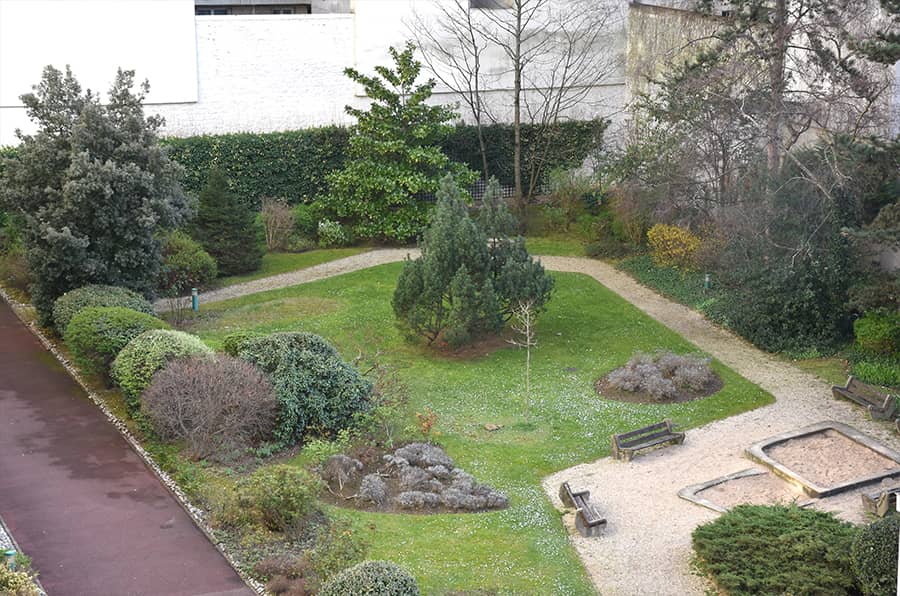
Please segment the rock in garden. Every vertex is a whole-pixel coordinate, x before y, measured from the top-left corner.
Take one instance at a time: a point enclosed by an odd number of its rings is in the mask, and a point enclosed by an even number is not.
[[[412,443],[398,449],[394,453],[394,457],[401,457],[408,461],[411,465],[426,468],[439,465],[443,466],[449,469],[453,469],[453,460],[440,448],[434,445],[423,443]]]
[[[400,486],[402,490],[411,491],[439,492],[443,489],[443,485],[430,474],[421,468],[411,466],[401,470],[399,477],[400,481]]]
[[[425,471],[435,478],[442,480],[446,480],[451,478],[451,471],[446,467],[442,465],[438,465],[434,466],[428,467]]]
[[[326,482],[333,483],[337,483],[341,488],[349,481],[359,475],[363,468],[363,464],[358,460],[342,454],[331,456],[323,466],[321,476]]]
[[[442,503],[442,499],[440,495],[433,493],[417,491],[406,491],[397,495],[394,499],[394,503],[399,507],[405,509],[418,509],[439,507]]]
[[[383,479],[376,474],[369,474],[364,476],[361,482],[358,493],[361,499],[380,505],[386,501],[387,497],[387,486]]]

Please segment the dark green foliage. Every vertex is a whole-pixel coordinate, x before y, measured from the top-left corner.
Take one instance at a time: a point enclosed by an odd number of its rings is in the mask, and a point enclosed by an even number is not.
[[[192,288],[203,288],[217,277],[218,271],[215,259],[203,249],[201,245],[185,233],[181,231],[175,231],[166,238],[162,248],[163,262],[160,270],[157,290],[162,296],[173,297],[182,296],[188,294]]]
[[[315,510],[316,498],[320,488],[320,484],[317,479],[301,468],[283,464],[262,467],[250,475],[238,480],[232,493],[216,516],[216,521],[222,525],[239,528],[252,524],[259,524],[272,531],[282,532],[297,529],[302,519]]]
[[[635,278],[641,283],[655,290],[665,296],[699,311],[710,317],[715,319],[715,306],[723,297],[723,293],[715,277],[712,277],[711,289],[704,288],[704,273],[696,272],[684,272],[671,268],[657,266],[650,255],[641,255],[622,260],[616,265],[618,269],[625,271]]]
[[[133,338],[150,329],[168,329],[168,325],[156,317],[124,307],[89,307],[81,310],[72,318],[66,329],[64,338],[67,346],[71,351],[76,362],[90,373],[106,375],[110,365],[117,355]]]
[[[209,172],[208,181],[200,195],[198,213],[192,224],[192,234],[216,261],[219,275],[226,276],[251,272],[259,268],[262,261],[263,251],[261,239],[263,234],[261,223],[257,221],[255,212],[247,205],[241,203],[236,196],[229,191],[224,174],[220,170],[214,169]]]
[[[144,118],[142,102],[149,88],[145,82],[137,93],[133,93],[134,71],[119,71],[104,104],[96,94],[84,93],[68,68],[65,73],[48,66],[34,92],[21,97],[30,118],[38,124],[36,135],[20,135],[21,143],[14,157],[5,161],[3,203],[23,216],[25,225],[23,238],[34,280],[31,296],[43,324],[49,322],[53,301],[67,291],[87,284],[123,285],[148,296],[154,292],[160,259],[158,232],[178,225],[190,213],[189,204],[178,183],[182,170],[166,157],[155,136],[163,121],[157,117]]]
[[[260,334],[252,332],[239,331],[229,334],[224,338],[222,346],[223,351],[230,356],[237,357],[241,347],[248,340],[262,337]]]
[[[167,148],[170,158],[183,166],[186,172],[184,183],[187,190],[199,193],[206,184],[207,174],[212,168],[220,168],[228,180],[232,191],[251,208],[257,209],[262,197],[282,197],[293,203],[309,200],[328,191],[326,175],[344,166],[350,130],[339,125],[293,131],[257,134],[246,133],[163,139],[162,143]]]
[[[319,223],[323,216],[321,207],[317,204],[313,203],[309,204],[305,203],[294,205],[293,211],[294,219],[294,234],[314,241],[317,237]]]
[[[502,230],[510,227],[512,221],[503,203],[491,194],[497,191],[497,184],[491,184],[485,202],[491,211],[482,218],[485,224],[494,227],[490,243],[484,230],[471,218],[452,177],[448,175],[441,182],[432,222],[424,234],[421,245],[422,255],[414,260],[408,260],[399,278],[392,302],[394,311],[401,325],[411,334],[423,336],[430,344],[441,337],[450,347],[457,347],[485,334],[499,331],[517,303],[524,300],[533,300],[535,312],[540,312],[549,298],[554,280],[545,274],[542,266],[528,255],[522,238],[509,239]]]
[[[864,353],[889,356],[900,354],[900,312],[879,312],[875,311],[867,314],[854,322],[854,331],[856,338],[856,345]]]
[[[372,103],[368,110],[359,110],[348,106],[345,111],[358,120],[350,136],[347,161],[344,168],[329,175],[330,193],[322,198],[327,209],[351,224],[353,233],[361,238],[383,238],[405,241],[416,237],[427,224],[432,204],[426,197],[436,191],[440,177],[449,171],[466,184],[473,182],[477,176],[463,165],[450,161],[440,148],[440,142],[449,132],[449,123],[456,115],[448,107],[428,103],[436,82],[432,80],[417,84],[422,65],[414,57],[414,46],[408,42],[402,51],[390,47],[394,68],[376,67],[377,76],[367,76],[349,67],[344,73],[356,83],[363,86]]]
[[[403,568],[393,563],[385,561],[366,561],[342,572],[326,583],[319,592],[320,596],[344,596],[352,594],[356,596],[418,596],[420,592],[414,578]]]
[[[52,314],[53,324],[56,331],[61,336],[65,333],[72,318],[82,309],[90,307],[123,307],[150,315],[154,314],[152,305],[141,295],[126,288],[101,285],[89,285],[66,292],[58,298],[53,305]]]
[[[866,596],[896,596],[896,588],[898,553],[898,532],[900,532],[900,515],[889,515],[870,524],[859,531],[852,543],[851,555],[852,565],[861,589]]]
[[[139,411],[141,393],[149,386],[154,374],[170,360],[193,355],[210,355],[214,353],[200,339],[192,335],[178,331],[163,329],[147,331],[131,340],[119,353],[111,367],[111,377],[122,390],[129,413],[134,414]]]
[[[214,167],[222,169],[228,179],[231,190],[255,209],[262,197],[282,197],[292,204],[311,201],[315,197],[328,194],[331,188],[326,177],[331,172],[342,169],[346,163],[350,133],[346,127],[331,126],[275,133],[247,133],[162,139],[170,158],[185,168],[184,186],[188,190],[199,194],[206,182],[207,172]],[[580,166],[591,151],[597,146],[604,124],[596,121],[565,121],[552,126],[543,138],[549,144],[544,164],[535,157],[539,150],[540,126],[522,124],[524,172],[530,172],[539,166],[542,172],[558,167],[571,168]],[[506,123],[482,126],[487,143],[489,172],[505,186],[513,186],[513,126]],[[458,123],[438,144],[451,161],[463,163],[476,172],[482,169],[476,127]]]
[[[793,263],[762,258],[749,260],[744,268],[722,273],[725,280],[727,293],[717,308],[717,315],[739,334],[758,346],[769,351],[803,351],[813,347],[822,353],[830,353],[844,344],[850,336],[850,322],[847,293],[852,271],[850,251],[835,250],[817,257],[798,257]]]
[[[351,425],[356,414],[367,411],[371,405],[371,383],[365,379],[349,364],[343,361],[335,348],[324,339],[314,334],[299,332],[295,333],[276,333],[265,337],[251,338],[241,343],[238,352],[239,357],[256,365],[271,376],[280,405],[279,419],[275,434],[277,440],[284,446],[298,441],[307,433],[331,435]]]
[[[853,525],[836,519],[832,514],[799,507],[740,505],[715,520],[695,528],[692,537],[697,565],[702,572],[709,575],[720,588],[732,596],[767,594],[855,594],[855,581],[850,560],[850,550],[856,531]]]

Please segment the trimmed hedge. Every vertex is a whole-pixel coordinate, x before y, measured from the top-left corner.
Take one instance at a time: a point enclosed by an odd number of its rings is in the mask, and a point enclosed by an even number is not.
[[[53,305],[53,319],[54,327],[59,335],[64,335],[71,320],[81,309],[89,307],[122,307],[152,315],[154,312],[151,303],[141,295],[129,289],[115,286],[101,285],[88,285],[67,292],[58,298]]]
[[[111,377],[121,388],[130,413],[134,415],[139,409],[140,394],[149,386],[154,374],[171,359],[194,355],[213,354],[213,351],[195,336],[179,331],[161,329],[147,331],[131,340],[114,360],[111,369]]]
[[[273,333],[267,337],[251,338],[239,344],[238,353],[241,358],[255,364],[271,376],[280,405],[279,419],[275,434],[281,445],[287,445],[300,439],[309,430],[328,435],[350,426],[356,414],[369,410],[372,383],[362,377],[357,370],[343,360],[335,348],[320,336],[303,332]]]
[[[283,198],[292,203],[306,202],[329,191],[325,174],[344,168],[350,132],[347,127],[327,126],[276,133],[245,133],[162,139],[170,158],[185,167],[184,187],[197,194],[204,187],[209,169],[215,167],[222,169],[229,181],[229,187],[243,201],[251,202],[255,208],[263,197]],[[541,170],[545,173],[556,167],[578,167],[591,151],[599,147],[606,124],[602,121],[572,121],[556,124],[544,137],[549,146],[547,153],[549,157]],[[513,186],[513,126],[506,123],[482,127],[487,147],[490,173],[506,186]],[[477,139],[477,128],[469,125],[457,125],[441,146],[451,160],[462,162],[478,173],[482,171],[482,162]],[[523,125],[523,183],[526,187],[531,155],[538,149],[537,139],[541,131],[539,126]]]
[[[364,561],[342,572],[326,583],[319,592],[320,596],[345,596],[351,594],[357,596],[418,596],[420,592],[416,582],[412,575],[403,568],[391,562],[385,561]]]
[[[772,506],[740,505],[710,523],[697,527],[691,535],[698,569],[712,578],[718,587],[732,596],[767,594],[827,594],[836,595],[856,593],[856,583],[850,560],[851,546],[857,531],[853,525],[839,520],[832,514],[793,506]]]
[[[898,556],[898,531],[900,531],[900,516],[891,515],[882,519],[877,520],[861,530],[853,542],[851,552],[853,568],[863,593],[867,596],[894,596],[896,592],[896,579]]]
[[[106,374],[111,363],[122,349],[134,338],[146,331],[153,329],[169,329],[169,324],[149,314],[122,307],[89,307],[81,310],[72,318],[65,332],[65,341],[77,363],[90,373]]]

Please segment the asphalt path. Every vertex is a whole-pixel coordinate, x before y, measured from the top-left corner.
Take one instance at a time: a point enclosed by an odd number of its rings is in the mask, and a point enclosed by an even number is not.
[[[252,592],[115,428],[62,367],[19,320],[4,301],[0,300],[0,514],[23,551],[31,557],[49,596],[214,596],[248,596]]]

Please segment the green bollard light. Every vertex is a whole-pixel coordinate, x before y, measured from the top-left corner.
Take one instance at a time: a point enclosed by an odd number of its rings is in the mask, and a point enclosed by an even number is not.
[[[15,559],[17,552],[11,549],[4,552],[5,562],[6,565],[9,569],[14,571],[16,566],[15,563]]]
[[[191,305],[192,310],[195,312],[199,310],[199,303],[198,288],[192,288]]]

